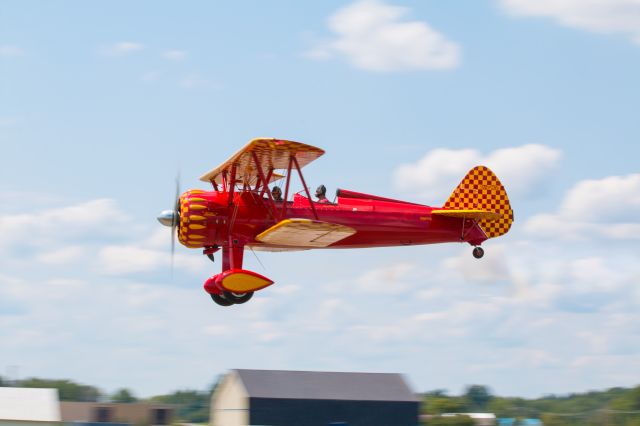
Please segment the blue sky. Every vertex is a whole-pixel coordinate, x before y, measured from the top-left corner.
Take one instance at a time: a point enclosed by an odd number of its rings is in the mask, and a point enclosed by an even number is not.
[[[192,2],[187,5],[167,2],[5,2],[0,10],[0,313],[0,373],[17,370],[20,376],[66,377],[111,391],[124,385],[143,397],[186,387],[204,388],[229,368],[260,368],[403,372],[419,392],[443,387],[457,394],[467,383],[487,384],[498,394],[528,396],[634,385],[640,382],[640,264],[636,250],[640,232],[639,110],[640,88],[640,4],[635,0],[581,2],[577,0],[460,0],[456,1]],[[196,178],[224,160],[249,140],[260,135],[298,140],[324,148],[328,154],[305,170],[311,187],[323,182],[331,192],[340,187],[440,206],[469,168],[483,162],[495,170],[511,196],[517,222],[508,236],[485,243],[486,258],[476,262],[467,246],[454,245],[365,250],[246,255],[246,266],[277,281],[247,304],[224,310],[210,302],[201,283],[219,269],[196,251],[178,247],[174,277],[170,275],[169,233],[154,220],[159,211],[171,205],[177,171],[185,188],[204,187]]]

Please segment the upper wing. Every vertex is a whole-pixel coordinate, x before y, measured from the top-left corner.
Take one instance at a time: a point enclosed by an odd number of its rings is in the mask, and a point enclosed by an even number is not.
[[[338,224],[312,220],[308,219],[286,219],[266,230],[257,236],[256,240],[267,244],[303,248],[315,248],[326,247],[336,242],[355,234],[356,230],[350,227]]]
[[[325,153],[323,149],[293,141],[270,138],[258,138],[251,141],[224,163],[201,176],[200,181],[221,183],[223,172],[230,172],[233,166],[236,165],[236,181],[250,185],[254,185],[258,181],[259,172],[253,157],[254,153],[257,156],[265,179],[271,169],[288,169],[290,157],[295,156],[300,169]],[[279,179],[283,175],[273,174],[271,181]]]

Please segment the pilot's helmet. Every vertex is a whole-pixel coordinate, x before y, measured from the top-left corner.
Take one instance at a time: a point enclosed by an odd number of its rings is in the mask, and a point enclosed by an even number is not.
[[[282,193],[281,189],[279,187],[275,186],[272,190],[272,195],[281,195]]]
[[[326,187],[323,185],[321,185],[316,189],[316,193],[315,194],[317,197],[321,195],[324,196],[326,193]]]

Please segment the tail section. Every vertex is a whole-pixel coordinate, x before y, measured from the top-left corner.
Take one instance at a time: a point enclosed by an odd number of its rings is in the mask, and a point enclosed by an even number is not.
[[[484,166],[477,166],[470,170],[453,192],[442,208],[456,210],[480,210],[498,213],[499,217],[480,218],[478,223],[489,239],[508,233],[514,219],[513,212],[505,189],[495,174],[488,168]]]

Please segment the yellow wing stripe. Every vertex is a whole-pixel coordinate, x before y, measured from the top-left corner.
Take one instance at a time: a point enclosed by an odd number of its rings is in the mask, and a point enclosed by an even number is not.
[[[256,240],[266,244],[291,247],[308,248],[317,247],[326,247],[336,242],[355,234],[356,230],[350,227],[338,224],[306,219],[286,219],[266,230],[257,236]]]

